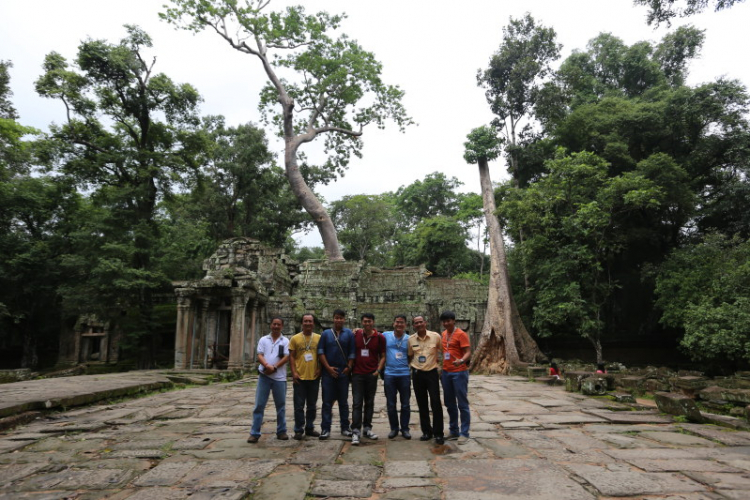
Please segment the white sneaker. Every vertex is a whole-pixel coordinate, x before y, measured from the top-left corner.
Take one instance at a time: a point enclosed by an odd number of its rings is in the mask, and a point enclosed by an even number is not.
[[[460,436],[458,439],[457,444],[460,445],[464,445],[468,443],[469,439],[468,437],[464,436]]]
[[[353,434],[351,438],[351,444],[354,445],[359,445],[360,443],[360,437],[358,433],[353,433]]]
[[[371,429],[366,429],[364,433],[365,437],[372,440],[376,440],[378,439],[378,435],[374,433],[373,433]]]

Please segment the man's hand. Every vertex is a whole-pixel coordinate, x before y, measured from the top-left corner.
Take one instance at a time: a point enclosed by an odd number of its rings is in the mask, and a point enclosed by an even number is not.
[[[299,374],[295,372],[295,373],[292,374],[293,384],[298,384],[301,382],[301,378]]]

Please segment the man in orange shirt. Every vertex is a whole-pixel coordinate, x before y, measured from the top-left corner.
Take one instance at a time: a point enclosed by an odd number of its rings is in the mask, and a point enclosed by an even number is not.
[[[448,440],[458,440],[459,445],[466,443],[469,439],[470,419],[470,413],[468,397],[468,385],[469,379],[468,362],[470,358],[470,342],[467,333],[455,326],[455,313],[451,311],[444,311],[440,317],[442,324],[445,329],[442,333],[443,355],[443,362],[442,379],[444,401],[449,417],[449,435]],[[459,431],[459,413],[461,426]]]

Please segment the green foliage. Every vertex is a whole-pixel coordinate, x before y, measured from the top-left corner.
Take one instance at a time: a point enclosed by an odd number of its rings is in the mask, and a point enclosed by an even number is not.
[[[295,250],[290,256],[299,262],[304,262],[308,260],[316,260],[325,259],[325,253],[323,247],[309,247],[305,246]]]
[[[441,216],[453,217],[457,215],[459,208],[460,196],[456,191],[463,183],[454,177],[448,178],[442,172],[434,172],[429,174],[422,180],[417,180],[407,186],[402,186],[395,192],[395,202],[397,211],[411,227],[423,219]]]
[[[721,361],[725,359],[733,361],[750,360],[750,241],[738,237],[728,238],[719,234],[709,234],[700,241],[676,250],[663,265],[658,276],[656,290],[658,307],[663,311],[661,321],[668,326],[684,328],[685,334],[682,340],[682,346],[690,356],[697,360]]]
[[[420,221],[411,233],[405,236],[402,242],[406,265],[416,265],[425,264],[428,270],[439,276],[449,277],[459,273],[469,271],[473,266],[471,254],[466,245],[467,233],[465,228],[453,218],[446,216],[438,216]]]
[[[337,229],[346,259],[364,260],[371,265],[382,266],[387,264],[389,247],[392,243],[398,222],[393,212],[393,201],[390,195],[353,195],[345,197],[332,203],[329,210],[333,221]]]
[[[556,33],[553,29],[539,25],[528,12],[522,19],[509,18],[509,25],[503,27],[503,37],[500,47],[491,58],[487,70],[477,72],[478,85],[485,88],[486,99],[496,117],[492,124],[503,136],[507,145],[509,170],[517,186],[526,175],[519,170],[516,147],[520,141],[524,143],[532,133],[533,114],[541,95],[541,90],[547,77],[552,74],[551,63],[559,58],[560,51],[562,46],[556,42]],[[476,164],[476,159],[466,158],[467,162]],[[474,143],[479,137],[469,139]],[[494,158],[487,157],[488,162]]]
[[[464,157],[465,161],[470,164],[477,164],[480,160],[489,161],[495,160],[500,154],[501,150],[502,141],[498,139],[495,128],[488,126],[484,126],[473,129],[467,136],[468,141],[464,143],[465,150]]]
[[[621,335],[659,331],[654,306],[655,273],[669,254],[691,239],[714,231],[747,238],[750,233],[750,184],[747,179],[750,138],[750,126],[747,121],[748,99],[746,89],[740,82],[721,79],[694,87],[685,86],[689,63],[699,54],[704,38],[703,32],[687,25],[665,36],[659,43],[641,42],[629,45],[611,34],[600,34],[582,51],[574,51],[562,64],[559,71],[541,87],[534,109],[543,129],[522,141],[516,151],[519,171],[532,193],[559,175],[549,169],[560,169],[559,158],[553,160],[554,147],[563,147],[574,158],[576,153],[595,154],[604,164],[593,170],[579,166],[565,176],[572,181],[548,190],[529,213],[539,213],[519,226],[521,213],[510,210],[516,198],[531,203],[530,193],[518,193],[506,187],[500,190],[509,234],[517,248],[510,254],[517,283],[522,283],[518,273],[525,272],[527,288],[518,294],[522,316],[530,318],[538,334],[555,335],[568,331],[598,331]],[[575,212],[554,203],[576,194]],[[579,272],[575,263],[587,263]]]
[[[657,183],[658,179],[649,179],[645,163],[643,169],[610,178],[608,165],[604,160],[589,152],[566,154],[560,150],[556,159],[547,163],[547,175],[525,189],[507,191],[499,210],[507,225],[510,235],[523,231],[524,241],[516,243],[521,258],[527,258],[529,278],[534,290],[526,291],[533,302],[532,324],[537,334],[544,337],[573,331],[592,341],[600,354],[600,339],[607,329],[609,304],[620,285],[612,273],[613,262],[626,248],[630,236],[621,223],[634,214],[659,211],[665,203],[665,190]]]
[[[710,4],[716,12],[729,8],[736,4],[742,3],[745,0],[634,0],[634,4],[648,6],[649,9],[647,17],[647,21],[649,25],[654,24],[657,26],[663,22],[670,26],[672,20],[677,17],[685,17],[694,15],[704,11]]]
[[[67,123],[50,126],[51,134],[39,152],[43,160],[80,188],[89,191],[89,199],[82,211],[79,226],[70,236],[74,251],[62,258],[61,266],[72,277],[59,289],[69,313],[95,313],[104,318],[116,318],[125,310],[136,324],[125,332],[139,340],[140,366],[151,366],[156,338],[153,317],[153,293],[169,284],[168,278],[158,266],[160,240],[157,204],[171,195],[173,186],[201,162],[207,138],[201,129],[196,109],[201,97],[189,84],[175,84],[167,75],[154,73],[144,51],[152,46],[150,37],[136,26],[126,26],[127,35],[118,45],[98,40],[85,40],[79,47],[75,64],[72,68],[62,55],[52,52],[44,59],[44,73],[35,84],[40,96],[61,100],[67,111]]]
[[[188,180],[189,193],[169,199],[166,207],[174,215],[170,218],[185,217],[204,227],[215,245],[227,238],[238,236],[252,237],[272,247],[282,247],[290,233],[305,226],[306,219],[297,200],[291,191],[283,170],[274,164],[274,155],[270,152],[264,131],[252,124],[230,127],[226,126],[222,117],[209,117],[204,119],[208,141],[205,153],[205,162]]]

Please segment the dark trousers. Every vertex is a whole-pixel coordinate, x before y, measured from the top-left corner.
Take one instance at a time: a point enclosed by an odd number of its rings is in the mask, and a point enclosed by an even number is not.
[[[404,432],[409,430],[410,416],[410,401],[411,395],[409,375],[397,376],[385,375],[384,384],[387,406],[387,412],[391,431],[392,430]],[[400,401],[400,420],[397,408],[397,396]]]
[[[332,408],[334,402],[338,402],[341,427],[342,430],[349,429],[349,405],[348,401],[350,380],[349,376],[341,374],[336,379],[324,372],[321,379],[322,389],[322,399],[323,401],[321,410],[322,416],[321,427],[321,431],[330,431],[332,422]]]
[[[360,431],[364,425],[364,429],[371,429],[374,410],[374,400],[377,389],[377,376],[370,374],[353,374],[351,382],[352,386],[353,402],[352,431]],[[364,423],[363,420],[363,405],[364,407]]]
[[[319,393],[320,379],[314,380],[301,380],[297,383],[293,383],[294,422],[294,433],[314,430],[316,414],[316,406]]]
[[[444,437],[444,423],[442,407],[440,397],[440,380],[437,369],[429,371],[412,370],[412,378],[415,397],[418,405],[420,421],[420,425],[422,433],[429,436]],[[430,425],[430,409],[431,407],[433,418],[432,425]]]

